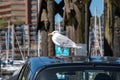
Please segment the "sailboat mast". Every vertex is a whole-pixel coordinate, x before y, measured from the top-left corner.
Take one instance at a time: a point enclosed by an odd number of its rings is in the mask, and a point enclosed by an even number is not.
[[[61,24],[60,21],[61,23],[60,18],[60,14],[58,17],[58,24],[60,34],[61,32]]]
[[[95,13],[94,25],[94,30],[95,40],[95,42],[97,37],[96,32],[96,24],[97,26],[96,20],[97,22],[96,15],[96,9],[95,7],[95,11],[94,15]]]
[[[41,49],[40,45],[41,41],[40,30],[38,30],[38,56],[40,56],[40,49]]]
[[[40,52],[41,48],[40,45],[41,41],[41,37],[40,30],[38,30],[38,56],[40,56]],[[39,15],[40,7],[40,0],[38,0],[38,13]]]
[[[95,17],[94,22],[94,32],[95,44],[98,43],[97,38],[97,33],[96,29],[97,25],[97,21],[96,17],[97,19],[96,14],[96,8],[95,6],[94,15]],[[96,51],[96,47],[99,45],[95,45],[95,49]]]
[[[9,56],[9,39],[10,27],[10,22],[8,22],[8,29],[5,35],[6,37],[6,62],[8,60]]]
[[[14,25],[10,26],[12,27],[12,37],[11,35],[12,39],[12,60],[14,60],[14,53],[15,55],[14,46]]]
[[[8,61],[8,52],[9,54],[8,47],[8,41],[7,36],[7,32],[5,33],[6,41],[6,61]]]
[[[16,35],[15,36],[18,46],[19,49],[22,57],[22,60],[25,60],[21,49],[20,46],[19,42]]]
[[[101,21],[99,16],[99,24],[100,36],[100,48],[101,56],[103,56],[102,51],[103,47],[102,46],[102,38],[101,25]]]
[[[98,38],[97,33],[98,35],[97,27],[98,29],[97,22],[97,17],[96,12],[97,14],[96,6],[95,9],[95,14],[94,12],[95,16],[94,25],[94,29],[95,41],[95,49],[97,56],[98,54],[98,49],[100,52],[100,48]],[[99,55],[100,55],[100,54],[99,53]]]
[[[2,48],[0,44],[0,55],[2,52]]]

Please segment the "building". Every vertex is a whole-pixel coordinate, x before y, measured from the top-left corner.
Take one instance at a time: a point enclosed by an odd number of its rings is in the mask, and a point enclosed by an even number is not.
[[[37,49],[37,40],[38,42],[36,32],[37,19],[38,9],[37,5],[38,7],[38,3],[37,1],[39,0],[0,0],[0,19],[6,18],[6,24],[8,24],[7,27],[9,26],[9,28],[3,29],[0,30],[0,43],[1,49],[0,49],[2,53],[6,53],[7,52],[12,53],[13,49],[14,46],[14,52],[21,56],[21,54],[18,54],[22,52],[23,53],[27,53],[22,55],[28,55],[32,52],[33,53],[35,53],[35,50],[33,49]],[[20,24],[14,25],[15,26],[9,24],[8,25],[9,21],[12,24],[20,23],[21,24],[25,24],[23,25],[18,25]],[[10,47],[5,47],[8,46]],[[9,48],[9,52],[8,50]]]
[[[18,26],[11,25],[9,29],[1,30],[0,31],[0,53],[3,53],[4,55],[8,54],[12,55],[10,54],[15,53],[14,56],[24,56],[24,57],[29,55],[30,56],[37,56],[37,54],[36,54],[38,50],[38,35],[36,33],[36,26],[32,26],[29,28],[29,26],[27,25],[16,25]],[[28,32],[28,27],[29,29],[29,30]]]
[[[37,8],[38,3],[37,0],[0,0],[0,18],[6,17],[8,21],[15,22],[17,20],[23,21],[24,23],[28,25],[35,24],[37,23],[37,19],[38,7]]]

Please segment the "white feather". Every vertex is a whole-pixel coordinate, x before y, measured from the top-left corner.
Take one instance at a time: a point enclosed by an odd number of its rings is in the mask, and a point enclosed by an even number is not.
[[[65,36],[61,34],[57,31],[53,31],[52,33],[53,37],[52,35],[52,40],[54,43],[55,44],[61,47],[72,48],[81,48],[83,47],[79,46],[74,42],[66,36]]]

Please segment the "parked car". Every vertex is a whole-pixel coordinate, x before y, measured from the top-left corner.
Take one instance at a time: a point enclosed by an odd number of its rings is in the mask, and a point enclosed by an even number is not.
[[[42,57],[38,57],[30,58],[23,67],[18,75],[16,80],[120,80],[120,58],[106,57],[86,57],[74,56],[72,57]]]

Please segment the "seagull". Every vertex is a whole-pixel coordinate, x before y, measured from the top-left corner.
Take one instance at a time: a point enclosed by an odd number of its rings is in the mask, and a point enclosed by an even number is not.
[[[53,31],[53,32],[48,34],[48,36],[52,35],[52,39],[53,43],[61,47],[68,48],[81,48],[83,47],[79,46],[74,42],[66,36],[65,36],[61,34],[57,31]]]

